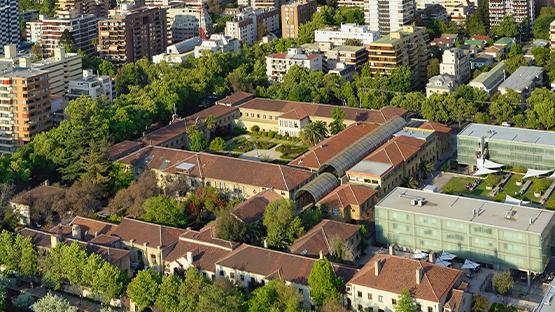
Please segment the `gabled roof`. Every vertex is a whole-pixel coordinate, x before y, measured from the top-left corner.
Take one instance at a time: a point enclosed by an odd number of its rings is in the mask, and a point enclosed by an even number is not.
[[[328,195],[318,202],[319,205],[323,205],[329,208],[337,208],[342,210],[352,205],[361,205],[377,194],[376,190],[366,186],[355,184],[343,184],[328,194]]]
[[[235,106],[244,102],[249,99],[254,98],[254,95],[250,93],[241,91],[232,94],[220,100],[218,100],[218,103],[224,105]]]
[[[218,261],[216,264],[223,267],[230,268],[263,276],[267,279],[278,279],[302,285],[308,285],[308,277],[316,259],[269,249],[243,244],[228,255],[228,256]],[[348,266],[332,263],[336,276],[341,277],[344,281],[348,281],[358,270]]]
[[[235,216],[241,220],[246,223],[253,223],[261,220],[268,204],[274,201],[278,200],[282,198],[279,194],[271,190],[266,190],[255,195],[249,198],[245,201],[239,204],[234,208],[232,212]]]
[[[140,140],[146,145],[154,145],[154,146],[162,144],[179,136],[186,134],[187,128],[192,124],[186,120],[182,119],[177,119],[179,120],[174,121],[168,125],[155,130],[143,136]]]
[[[231,251],[231,249],[222,248],[205,245],[187,241],[179,240],[173,249],[164,259],[167,264],[176,261],[181,263],[183,258],[187,258],[187,252],[192,252],[193,261],[192,265],[196,268],[203,271],[216,272],[215,266],[216,262],[228,255]]]
[[[186,120],[190,121],[191,123],[194,122],[198,117],[198,119],[203,120],[207,118],[208,116],[212,116],[216,118],[222,117],[230,113],[237,111],[238,109],[237,107],[217,104],[209,107],[205,109],[190,116],[186,117]]]
[[[33,245],[37,247],[46,248],[51,248],[51,240],[52,234],[48,232],[43,231],[25,227],[25,228],[18,230],[18,234],[30,238]]]
[[[302,120],[308,118],[309,116],[307,112],[300,108],[298,109],[294,109],[283,114],[278,117],[284,119]]]
[[[449,127],[440,123],[434,122],[428,122],[430,121],[422,123],[419,128],[437,131],[437,132],[442,133],[447,133],[445,134],[451,133],[452,129]]]
[[[32,189],[18,194],[13,198],[9,201],[12,203],[26,205],[30,205],[36,201],[41,201],[45,197],[51,196],[54,193],[61,192],[65,192],[64,188],[53,186],[41,185]]]
[[[110,149],[109,153],[110,155],[110,159],[114,160],[125,156],[132,152],[134,152],[143,147],[144,147],[144,143],[139,141],[134,141],[127,140],[120,142],[111,146]]]
[[[154,169],[164,171],[169,167],[175,166],[181,163],[186,159],[188,159],[195,155],[196,153],[188,151],[156,146],[148,146],[119,159],[118,161],[132,166],[147,169]]]
[[[217,238],[214,232],[215,220],[202,228],[198,231],[190,229],[187,229],[180,237],[180,241],[190,241],[188,242],[207,244],[221,247],[222,248],[232,249],[238,246],[239,243],[229,241]]]
[[[409,289],[416,299],[420,299],[435,302],[439,302],[447,297],[449,293],[456,285],[460,280],[463,274],[460,270],[439,266],[431,263],[392,255],[377,254],[373,257],[367,263],[348,283],[361,286],[393,293],[398,294],[404,289]],[[423,275],[420,284],[417,284],[416,277],[416,269],[423,269]],[[377,277],[375,274],[375,266],[377,261],[381,261],[382,267]]]
[[[128,242],[133,241],[133,244],[142,245],[146,243],[149,247],[159,247],[163,249],[177,242],[180,235],[184,233],[186,230],[142,221],[124,217],[121,223],[117,226],[116,230],[111,235],[121,238],[123,241]]]
[[[308,232],[304,235],[296,240],[289,249],[291,253],[303,255],[311,257],[318,257],[321,250],[324,256],[332,252],[331,240],[336,239],[343,241],[347,241],[358,233],[360,226],[332,220],[323,220]],[[351,247],[355,248],[358,246],[353,246]]]

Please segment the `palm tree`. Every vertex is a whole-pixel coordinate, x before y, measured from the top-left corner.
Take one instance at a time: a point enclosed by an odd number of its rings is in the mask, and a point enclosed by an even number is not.
[[[423,162],[425,163],[421,163],[421,171],[425,179],[426,178],[433,172],[434,167],[432,163],[433,162]]]
[[[414,189],[418,188],[419,183],[417,179],[416,178],[411,176],[408,180],[407,182],[407,186],[412,189]]]
[[[300,139],[306,144],[312,146],[325,139],[328,135],[328,130],[324,122],[320,121],[314,121],[304,126],[300,133]]]
[[[216,127],[216,121],[214,116],[212,115],[208,115],[210,116],[207,116],[204,122],[206,126],[207,129],[211,131]]]

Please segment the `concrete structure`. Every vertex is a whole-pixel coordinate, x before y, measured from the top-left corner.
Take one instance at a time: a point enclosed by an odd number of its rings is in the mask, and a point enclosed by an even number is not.
[[[489,0],[489,22],[491,27],[497,26],[502,21],[504,17],[509,15],[513,16],[517,23],[521,23],[527,20],[529,28],[532,25],[535,17],[535,4],[534,0]]]
[[[448,24],[449,20],[449,16],[444,6],[437,4],[430,4],[423,9],[417,8],[417,14],[420,18],[423,25],[430,25],[434,20],[438,20]]]
[[[280,19],[279,10],[274,8],[266,8],[268,9],[246,10],[237,15],[230,21],[226,22],[225,35],[232,38],[235,38],[248,45],[251,46],[257,41],[262,39],[267,33],[279,33],[281,20]]]
[[[234,52],[240,49],[241,45],[238,39],[228,37],[222,34],[212,34],[209,39],[201,41],[203,42],[194,48],[194,57],[197,58],[201,57],[202,53],[205,51],[210,51],[215,53]]]
[[[340,7],[357,7],[361,9],[364,9],[365,5],[365,1],[363,0],[338,0],[336,4]]]
[[[315,42],[318,43],[322,42],[327,43],[331,43],[335,46],[339,46],[344,45],[347,40],[351,41],[350,45],[352,45],[352,41],[356,41],[360,42],[360,45],[366,45],[370,43],[379,38],[379,32],[371,31],[367,25],[347,24],[343,24],[339,27],[333,27],[321,29],[315,31]]]
[[[166,9],[168,43],[172,43],[175,44],[191,38],[199,36],[202,32],[205,36],[211,35],[213,31],[211,16],[209,15],[207,5],[205,4],[193,2],[188,2],[188,4],[181,7],[171,7]]]
[[[250,7],[255,8],[253,9],[276,8],[280,8],[287,1],[283,0],[239,0],[238,2],[239,6]]]
[[[323,58],[322,68],[325,73],[336,68],[338,63],[342,63],[354,66],[356,71],[360,71],[364,65],[368,62],[368,51],[362,46],[356,46],[344,45],[333,47],[333,43],[321,43],[315,44],[308,43],[301,46],[308,54],[317,53],[322,54]]]
[[[69,83],[67,93],[66,95],[68,99],[73,99],[77,98],[81,96],[87,96],[95,99],[100,97],[104,98],[109,102],[113,101],[112,81],[109,76],[102,76],[96,75],[90,70],[84,70],[82,78],[75,80],[70,80]]]
[[[13,44],[18,45],[20,41],[19,24],[19,9],[18,0],[0,0],[0,53],[4,52],[3,50],[4,46]]]
[[[199,37],[192,37],[192,38],[179,42],[166,48],[166,52],[158,55],[153,56],[153,63],[159,64],[163,61],[168,63],[179,64],[183,63],[187,58],[194,56],[194,48],[202,44],[202,39]]]
[[[555,215],[553,211],[522,206],[518,206],[491,201],[404,188],[396,188],[375,205],[375,217],[377,242],[388,245],[395,244],[401,247],[439,252],[444,250],[454,254],[460,258],[464,258],[500,269],[515,269],[533,273],[542,273],[550,259]]]
[[[543,86],[544,80],[544,70],[542,67],[530,66],[521,66],[502,83],[498,88],[500,93],[504,94],[511,90],[521,95],[521,99],[524,100],[530,95],[534,88],[539,86]]]
[[[451,75],[458,84],[467,83],[471,77],[469,57],[461,49],[454,48],[444,51],[440,65],[440,75]]]
[[[269,80],[273,81],[282,82],[284,77],[292,66],[300,66],[312,71],[322,71],[323,67],[322,68],[323,57],[319,54],[306,54],[303,48],[290,48],[287,53],[275,53],[266,57],[266,73]]]
[[[506,78],[506,67],[503,60],[493,68],[489,71],[481,74],[470,82],[468,85],[472,87],[480,89],[486,91],[490,95],[496,92],[498,87]]]
[[[300,25],[301,25],[309,21],[314,13],[316,12],[317,2],[314,0],[299,0],[289,4],[285,4],[281,6],[281,22],[282,38],[297,38]]]
[[[431,77],[426,85],[426,96],[429,97],[434,94],[450,93],[454,91],[458,85],[458,83],[453,76],[440,74],[436,76]]]
[[[135,7],[122,3],[119,7],[110,11],[108,19],[98,21],[99,38],[98,39],[98,49],[100,57],[108,60],[116,64],[123,64],[136,61],[142,58],[146,58],[152,61],[152,56],[163,53],[165,51],[167,44],[166,14],[164,9],[156,7]]]
[[[56,3],[56,16],[63,19],[70,19],[82,15],[86,15],[90,14],[95,16],[98,18],[107,17],[110,6],[110,0],[57,0]]]
[[[356,68],[354,65],[341,62],[336,62],[332,68],[328,68],[328,73],[335,74],[341,77],[347,81],[352,81],[354,78],[354,76],[357,72]]]
[[[443,50],[454,48],[455,46],[458,35],[454,34],[443,34],[438,38],[436,38],[431,41],[430,44],[431,47],[436,47],[441,51],[445,51]]]
[[[457,136],[457,161],[461,164],[476,166],[478,159],[487,159],[507,166],[528,168],[544,170],[552,170],[555,166],[555,133],[549,131],[545,131],[480,124],[471,123],[462,130]]]
[[[445,6],[447,13],[452,21],[460,25],[466,22],[469,13],[474,9],[470,1],[466,0],[445,0]]]
[[[463,272],[459,270],[436,265],[422,260],[416,260],[390,255],[379,254],[372,257],[365,265],[346,285],[347,299],[354,311],[394,311],[401,292],[405,289],[410,290],[418,311],[436,312],[449,311],[469,312],[472,305],[472,295],[464,292]]]
[[[415,17],[416,9],[414,0],[366,0],[364,10],[366,23],[369,27],[371,31],[377,31],[383,34],[387,34],[401,30],[402,27],[411,23]]]
[[[369,53],[369,62],[371,74],[389,74],[392,70],[401,65],[409,67],[412,71],[415,84],[420,85],[426,81],[427,73],[426,69],[428,60],[427,45],[427,36],[424,28],[409,26],[404,26],[398,31],[382,37],[367,46]]]
[[[60,47],[60,40],[63,33],[67,30],[73,39],[76,49],[79,49],[91,56],[96,54],[96,48],[92,43],[94,39],[98,38],[98,29],[97,25],[99,17],[91,14],[86,15],[81,15],[64,18],[60,17],[56,18],[46,18],[42,16],[31,28],[31,40],[40,44],[46,57],[53,55],[55,49]]]
[[[48,72],[30,68],[26,69],[21,68],[17,68],[5,73],[0,74],[0,154],[7,153],[13,153],[18,148],[29,142],[37,134],[43,131],[47,130],[51,127],[50,110],[50,94],[48,86]]]

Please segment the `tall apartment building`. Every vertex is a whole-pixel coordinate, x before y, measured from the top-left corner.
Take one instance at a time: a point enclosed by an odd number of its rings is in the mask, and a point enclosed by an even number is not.
[[[316,12],[317,6],[317,2],[314,0],[301,0],[287,4],[281,6],[281,20],[282,38],[297,38],[300,25],[301,25],[309,21],[314,13]]]
[[[28,68],[16,68],[0,75],[0,154],[5,153],[12,153],[19,147],[30,141],[37,133],[47,130],[51,127],[50,113],[51,108],[50,101],[50,94],[48,84],[48,74],[40,70]]]
[[[555,19],[550,25],[550,46],[552,50],[555,50]]]
[[[455,80],[459,83],[464,83],[468,82],[471,76],[469,56],[465,54],[463,50],[456,48],[452,48],[452,49],[444,51],[440,65],[440,75],[449,75],[453,76]]]
[[[365,5],[365,0],[338,0],[336,4],[340,7],[357,7],[361,9],[364,9]]]
[[[287,1],[283,0],[238,0],[238,2],[239,6],[246,7],[251,7],[255,9],[274,8],[280,9],[279,8]]]
[[[451,20],[458,24],[463,24],[466,20],[469,13],[472,8],[468,0],[445,0],[445,6],[444,4],[445,9]]]
[[[40,60],[35,60],[29,55],[17,55],[16,49],[15,45],[4,46],[5,50],[4,57],[0,59],[0,63],[4,70],[11,69],[17,67],[38,69],[47,73],[48,77],[48,87],[51,95],[56,96],[63,96],[68,88],[69,81],[77,79],[82,76],[82,59],[80,55],[76,53],[65,53],[63,48],[55,48],[53,57]]]
[[[416,9],[414,0],[366,0],[365,7],[364,6],[365,21],[372,31],[378,31],[383,34],[385,34],[399,30],[404,25],[411,23],[415,17]]]
[[[534,20],[535,14],[534,4],[534,0],[489,0],[489,19],[490,27],[497,26],[502,21],[504,17],[509,15],[513,16],[517,23],[521,23],[527,21],[529,26],[531,26]]]
[[[18,4],[18,0],[0,0],[0,52],[3,52],[3,46],[11,44],[19,44],[20,39],[19,28],[19,19]]]
[[[202,33],[206,36],[210,36],[213,32],[212,25],[212,21],[208,11],[207,5],[202,3],[188,4],[187,5],[180,7],[169,8],[166,10],[168,42],[173,44],[198,36]]]
[[[56,13],[57,17],[69,19],[81,15],[85,15],[90,14],[94,15],[99,18],[107,16],[110,5],[110,0],[56,0]]]
[[[136,61],[142,58],[147,58],[152,61],[152,56],[163,53],[166,49],[167,43],[166,14],[165,9],[157,7],[136,7],[126,4],[122,4],[117,8],[110,11],[108,19],[98,21],[99,38],[98,39],[98,50],[101,58],[109,60],[116,64],[123,64]]]
[[[280,26],[280,19],[279,10],[274,8],[268,8],[264,9],[258,9],[254,10],[250,9],[242,12],[233,18],[233,20],[226,22],[225,33],[226,36],[237,39],[250,46],[267,34],[279,32]]]
[[[306,54],[304,49],[300,48],[290,48],[287,53],[278,53],[272,54],[266,57],[266,66],[267,76],[269,80],[274,81],[283,82],[284,77],[292,66],[300,66],[312,71],[322,71],[323,58],[321,54]]]
[[[426,70],[428,58],[427,47],[427,36],[424,28],[411,26],[403,26],[399,31],[393,32],[388,35],[384,36],[368,45],[367,48],[369,52],[369,63],[370,71],[375,74],[388,74],[397,67],[402,65],[410,68],[416,85],[422,85],[426,79]]]
[[[347,24],[343,24],[339,27],[333,27],[321,29],[315,31],[315,42],[319,43],[324,42],[328,42],[334,45],[344,45],[347,40],[358,40],[360,43],[360,45],[364,45],[369,44],[380,37],[379,32],[371,31],[367,25]]]
[[[96,49],[92,42],[98,35],[98,31],[97,26],[98,16],[91,14],[86,15],[79,15],[71,17],[46,18],[42,17],[30,26],[31,32],[31,40],[40,43],[45,57],[51,56],[56,48],[60,47],[60,40],[65,30],[69,31],[77,49],[79,49],[91,56],[96,54]]]

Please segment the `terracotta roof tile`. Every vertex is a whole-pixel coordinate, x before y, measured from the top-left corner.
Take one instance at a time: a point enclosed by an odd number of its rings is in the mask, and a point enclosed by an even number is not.
[[[48,232],[33,229],[29,228],[23,228],[18,231],[20,235],[31,238],[30,239],[34,246],[45,248],[51,248],[51,238],[52,234]]]
[[[433,130],[438,132],[441,133],[449,133],[453,130],[451,128],[447,126],[440,123],[434,122],[426,122],[419,126],[421,127],[419,128]]]
[[[377,194],[376,190],[366,186],[355,184],[343,184],[338,187],[328,194],[328,195],[318,202],[319,205],[323,205],[329,208],[333,208],[344,209],[352,205],[361,205]]]
[[[225,248],[233,249],[239,245],[239,243],[229,241],[217,238],[214,232],[215,221],[208,224],[202,228],[198,231],[188,229],[181,235],[180,240],[185,241],[196,243],[203,243],[220,247]]]
[[[358,234],[359,226],[347,223],[340,222],[332,220],[323,220],[308,232],[304,235],[296,240],[289,249],[292,253],[304,255],[311,257],[318,257],[321,250],[324,255],[329,255],[331,252],[330,240],[337,238],[342,241],[346,241]]]
[[[241,91],[232,94],[218,101],[218,103],[225,105],[235,106],[244,102],[247,100],[254,98],[254,95],[250,93]]]
[[[279,194],[271,190],[266,190],[255,195],[249,198],[245,201],[237,205],[233,210],[233,214],[244,222],[247,223],[253,223],[261,220],[268,204],[272,202],[282,198]]]
[[[302,109],[294,109],[292,110],[287,112],[279,116],[279,118],[287,119],[302,120],[309,117],[308,113]]]
[[[144,135],[140,140],[146,145],[152,145],[156,146],[173,139],[186,133],[188,127],[191,123],[183,119],[179,119],[166,126],[160,128]]]
[[[216,104],[205,109],[190,116],[189,116],[185,118],[191,122],[198,118],[202,120],[209,116],[212,116],[216,118],[221,117],[238,110],[238,108],[236,107]]]
[[[460,280],[463,274],[460,270],[440,266],[423,261],[409,259],[397,256],[378,254],[371,258],[367,263],[348,283],[398,294],[404,289],[408,289],[414,294],[415,298],[434,302],[438,302],[446,298],[449,293],[456,285]],[[416,277],[416,270],[422,268],[423,270],[423,276],[420,284],[417,284]],[[377,277],[375,274],[375,265],[377,261],[382,261],[382,267]]]
[[[81,230],[82,240],[88,241],[89,240],[100,234],[110,235],[113,233],[117,226],[116,224],[79,216],[76,216],[70,223],[66,225],[58,225],[51,228],[49,232],[53,233],[57,233],[61,234],[65,236],[71,235],[72,225],[79,225]]]
[[[187,257],[187,252],[192,252],[193,260],[193,266],[198,269],[210,272],[216,272],[215,263],[226,256],[231,252],[231,249],[219,248],[191,242],[180,240],[169,254],[165,257],[164,262],[169,263],[175,261],[181,262],[179,260]]]
[[[117,161],[130,165],[134,167],[155,169],[164,171],[169,167],[175,166],[190,158],[196,154],[196,153],[183,150],[151,146],[149,146],[142,149],[120,159]]]
[[[139,141],[134,141],[126,140],[121,142],[120,142],[111,146],[110,149],[109,153],[110,155],[110,159],[114,160],[125,156],[140,149],[140,148],[144,147],[144,143]]]
[[[163,249],[177,242],[180,235],[184,233],[187,230],[166,226],[165,226],[124,217],[121,223],[117,226],[116,230],[111,235],[118,237],[127,242],[133,240],[135,244],[141,245],[146,243],[150,247],[159,247]]]
[[[303,285],[307,285],[310,272],[316,259],[288,253],[243,244],[232,252],[226,257],[218,261],[217,264],[223,267],[231,268],[263,276],[267,279],[280,278],[281,280]],[[340,277],[345,281],[349,280],[358,270],[348,266],[332,263],[335,270],[336,275]]]

